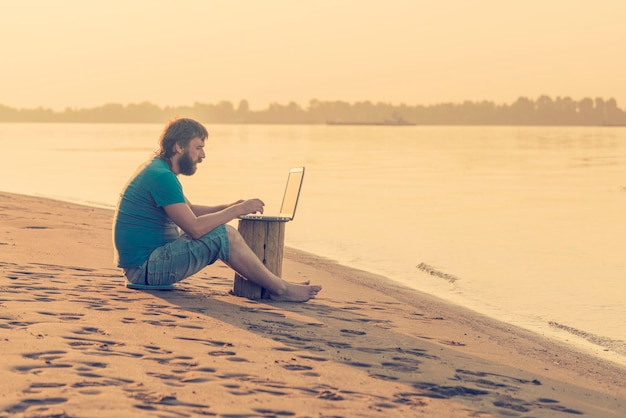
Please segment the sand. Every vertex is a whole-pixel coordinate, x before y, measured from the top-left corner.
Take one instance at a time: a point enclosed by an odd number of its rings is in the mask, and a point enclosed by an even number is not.
[[[129,416],[189,417],[194,416],[245,417],[545,417],[554,416],[623,417],[626,410],[626,370],[622,366],[584,354],[562,344],[403,287],[384,278],[338,265],[330,260],[287,248],[282,275],[293,281],[310,280],[325,287],[316,300],[301,304],[250,300],[230,295],[234,273],[220,262],[177,285],[174,291],[137,291],[124,288],[122,275],[112,264],[111,211],[40,198],[0,193],[0,335],[1,365],[0,416],[116,417]]]

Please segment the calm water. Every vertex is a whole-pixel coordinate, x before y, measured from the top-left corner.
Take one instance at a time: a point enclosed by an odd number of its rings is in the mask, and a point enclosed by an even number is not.
[[[266,202],[266,213],[278,210],[288,169],[299,164],[308,167],[296,219],[287,225],[286,244],[382,275],[506,321],[586,347],[596,354],[626,360],[626,261],[623,256],[626,236],[626,128],[514,127],[427,127],[267,126],[209,125],[208,156],[194,176],[181,179],[192,202],[225,203],[241,198],[260,197]],[[0,124],[0,144],[7,158],[0,167],[0,190],[53,197],[113,208],[119,192],[136,167],[152,155],[162,125]]]

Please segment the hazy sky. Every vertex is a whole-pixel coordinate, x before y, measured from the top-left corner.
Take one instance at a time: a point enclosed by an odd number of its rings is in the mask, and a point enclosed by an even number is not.
[[[23,108],[42,106],[57,109],[148,101],[160,105],[187,105],[247,99],[253,109],[265,108],[270,102],[287,103],[292,100],[306,107],[311,99],[421,104],[485,100],[508,104],[520,96],[535,98],[542,94],[580,99],[587,97],[616,98],[619,106],[626,109],[626,0],[194,0],[0,0],[0,104]]]

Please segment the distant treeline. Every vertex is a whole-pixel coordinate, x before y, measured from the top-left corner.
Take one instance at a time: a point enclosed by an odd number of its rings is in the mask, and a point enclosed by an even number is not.
[[[247,100],[241,100],[237,106],[227,100],[214,104],[196,103],[192,106],[163,107],[147,102],[135,104],[106,104],[98,107],[78,109],[68,108],[63,111],[54,111],[48,108],[18,109],[0,105],[0,122],[155,123],[160,123],[179,116],[194,118],[205,123],[270,124],[320,124],[331,122],[379,123],[390,120],[400,120],[417,125],[564,125],[581,126],[604,125],[611,126],[626,125],[626,112],[618,107],[615,99],[587,98],[577,101],[567,97],[554,99],[544,95],[535,100],[523,97],[510,104],[498,104],[489,101],[419,105],[394,105],[386,103],[365,101],[353,103],[342,101],[329,101],[311,100],[306,108],[294,102],[286,104],[273,103],[263,110],[251,110]]]

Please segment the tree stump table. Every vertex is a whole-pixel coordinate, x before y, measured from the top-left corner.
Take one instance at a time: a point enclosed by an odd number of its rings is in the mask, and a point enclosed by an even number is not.
[[[285,227],[285,221],[252,220],[240,219],[239,221],[238,230],[248,245],[257,256],[270,271],[279,277],[282,275],[282,264],[284,247]],[[245,297],[249,299],[269,299],[269,292],[265,289],[247,280],[235,272],[233,294],[237,296]]]

